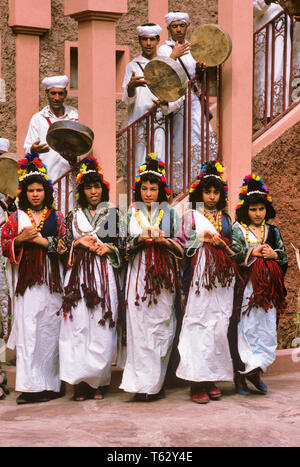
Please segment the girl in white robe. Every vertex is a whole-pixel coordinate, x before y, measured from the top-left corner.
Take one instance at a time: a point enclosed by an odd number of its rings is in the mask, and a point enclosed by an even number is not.
[[[19,193],[19,208],[9,219],[2,230],[2,243],[3,255],[8,258],[7,267],[7,275],[12,303],[13,324],[7,347],[12,349],[16,348],[16,381],[15,390],[21,392],[17,399],[18,404],[47,401],[59,395],[60,389],[58,345],[60,322],[57,312],[61,306],[62,278],[56,247],[58,239],[58,230],[63,220],[62,214],[51,208],[53,201],[53,188],[47,177],[45,168],[37,156],[28,155],[25,159],[19,161],[20,184]]]
[[[215,386],[215,381],[232,381],[233,375],[231,358],[227,336],[230,317],[232,313],[234,286],[236,273],[236,266],[229,256],[230,252],[228,246],[231,236],[231,223],[229,215],[224,211],[226,204],[227,186],[223,176],[223,167],[218,161],[209,161],[202,165],[195,184],[190,188],[190,200],[194,209],[188,211],[183,221],[183,231],[188,242],[186,250],[187,257],[191,258],[189,270],[190,283],[187,293],[187,302],[180,335],[178,348],[180,356],[180,361],[176,374],[180,378],[191,381],[191,398],[194,403],[206,403],[213,399],[221,398],[221,390]]]
[[[178,278],[176,262],[176,258],[183,257],[183,250],[179,239],[175,237],[178,223],[175,211],[169,207],[167,202],[169,191],[164,174],[164,164],[157,158],[156,154],[150,154],[136,179],[135,192],[135,204],[128,212],[128,226],[129,236],[127,240],[127,253],[129,257],[126,300],[127,307],[126,318],[127,343],[126,347],[127,357],[120,388],[127,392],[135,393],[135,401],[152,401],[164,396],[163,386],[170,357],[176,328],[175,299],[178,286]]]
[[[284,246],[279,230],[273,225],[267,223],[268,219],[276,217],[269,192],[261,179],[253,174],[245,177],[240,194],[240,200],[236,210],[237,221],[233,226],[233,231],[231,248],[235,253],[234,258],[240,266],[245,280],[245,285],[236,296],[241,298],[235,303],[235,309],[239,310],[239,318],[237,326],[237,345],[238,357],[234,361],[236,391],[241,394],[249,392],[245,378],[264,394],[268,391],[267,387],[259,377],[275,359],[277,343],[277,319],[286,307],[284,283],[284,274],[286,270],[288,261]],[[233,341],[230,346],[234,346]]]
[[[120,257],[118,247],[118,211],[108,205],[109,185],[103,178],[102,170],[95,159],[92,157],[84,159],[77,177],[78,186],[77,190],[78,208],[68,214],[60,233],[61,239],[60,249],[67,249],[69,256],[67,273],[65,278],[62,310],[63,318],[61,325],[59,346],[60,350],[60,376],[62,380],[74,385],[74,399],[81,402],[87,398],[103,399],[103,387],[110,384],[112,363],[116,348],[117,338],[116,327],[120,294],[117,273],[117,269],[120,265]]]

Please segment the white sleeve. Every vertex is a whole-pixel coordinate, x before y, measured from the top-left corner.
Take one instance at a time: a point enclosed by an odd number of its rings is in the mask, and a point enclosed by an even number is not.
[[[37,120],[35,116],[35,114],[31,119],[28,130],[25,140],[24,144],[24,148],[25,154],[30,153],[31,147],[33,143],[37,141],[40,137],[39,127],[37,124]]]
[[[166,45],[161,45],[163,46],[160,46],[157,52],[158,57],[159,56],[163,56],[168,57],[170,56],[172,52],[172,48],[170,46]]]
[[[122,86],[123,90],[123,92],[122,101],[128,105],[132,105],[135,102],[136,96],[130,97],[128,97],[127,88],[127,86],[130,80],[132,75],[132,71],[136,72],[132,63],[128,63],[130,64],[127,64],[124,77]]]
[[[185,96],[182,96],[177,100],[173,102],[169,102],[168,104],[164,104],[160,106],[163,114],[166,116],[167,115],[178,110],[182,105],[185,99]]]
[[[261,16],[266,12],[269,7],[269,5],[266,5],[265,1],[263,0],[253,0],[254,14],[254,15]]]

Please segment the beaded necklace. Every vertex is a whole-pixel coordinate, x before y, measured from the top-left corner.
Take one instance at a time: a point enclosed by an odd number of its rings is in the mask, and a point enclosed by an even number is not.
[[[42,229],[44,225],[45,220],[47,211],[48,211],[48,208],[45,206],[43,210],[43,212],[41,220],[39,225],[37,226],[32,214],[32,211],[29,207],[26,211],[30,219],[32,225],[35,229],[36,231],[40,232]]]
[[[140,215],[139,210],[136,210],[135,212],[135,216],[138,222],[138,223],[143,230],[147,229],[149,227],[145,225],[144,225],[141,219]],[[160,224],[164,213],[165,212],[161,209],[155,223],[152,227],[158,227]]]
[[[246,232],[246,240],[248,243],[249,244],[253,245],[262,243],[264,238],[265,232],[265,221],[264,219],[260,227],[261,234],[259,239],[258,240],[253,242],[249,240],[249,226],[246,226],[248,225],[242,223],[241,225],[245,228]]]
[[[79,228],[78,223],[77,217],[78,213],[77,209],[74,214],[74,225],[77,232],[82,236],[91,235],[91,236],[95,234],[97,232],[97,228],[95,228],[91,230],[84,231]]]
[[[222,228],[222,211],[212,211],[214,212],[209,211],[204,208],[204,210],[201,210],[206,218],[208,219],[218,232],[221,232]]]

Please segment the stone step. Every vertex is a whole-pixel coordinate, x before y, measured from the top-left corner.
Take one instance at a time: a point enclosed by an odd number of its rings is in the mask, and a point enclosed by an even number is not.
[[[289,349],[277,350],[276,355],[276,359],[274,363],[268,367],[266,375],[271,376],[288,373],[293,373],[300,370],[300,347],[295,349]],[[122,375],[123,370],[117,366],[113,365],[112,368],[110,391],[113,392],[117,392],[121,391],[119,387],[121,383]],[[2,367],[7,376],[9,389],[13,390],[15,386],[16,368],[14,365],[8,365],[2,364]],[[185,386],[189,383],[180,380],[173,376],[169,376],[166,381],[166,387],[176,387]],[[71,392],[72,390],[72,386],[67,383],[66,391]]]

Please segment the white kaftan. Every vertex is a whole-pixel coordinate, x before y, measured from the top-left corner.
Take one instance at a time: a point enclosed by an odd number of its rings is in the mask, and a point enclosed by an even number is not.
[[[197,174],[197,169],[201,164],[201,104],[198,96],[193,91],[191,94],[191,179],[195,181]],[[175,192],[181,192],[183,185],[183,156],[184,140],[183,136],[184,128],[184,118],[183,104],[174,114],[173,121],[173,135],[175,183]],[[190,52],[180,58],[185,67],[191,79],[195,77],[196,69],[196,62]],[[208,159],[215,159],[217,155],[216,141],[214,133],[209,123],[209,140]],[[177,43],[173,40],[167,40],[158,50],[158,55],[168,57],[172,54],[172,47]],[[204,121],[204,136],[206,133],[206,121]],[[206,143],[204,150],[204,158],[206,161]],[[188,151],[188,147],[186,144],[186,155]],[[181,66],[178,58],[177,63]],[[206,135],[203,139],[206,141]]]
[[[238,326],[238,349],[240,357],[245,365],[245,371],[240,373],[247,373],[256,368],[260,367],[264,371],[276,359],[277,333],[276,327],[277,313],[276,309],[273,305],[267,312],[261,307],[251,309],[249,314],[243,312],[247,307],[249,300],[253,292],[251,277],[247,283],[244,291],[240,319]],[[234,228],[239,227],[243,234],[246,247],[249,249],[254,246],[247,242],[246,237],[246,229],[236,221]],[[256,242],[257,238],[249,228],[249,241]],[[254,248],[259,247],[262,243],[257,243]]]
[[[110,328],[108,319],[103,327],[99,322],[103,316],[103,311],[100,304],[96,305],[93,310],[88,309],[84,298],[82,297],[72,311],[72,319],[68,316],[62,320],[59,343],[60,357],[60,376],[62,380],[74,385],[81,382],[85,382],[95,389],[101,386],[106,386],[110,384],[111,376],[111,367],[116,347],[117,340],[116,327]],[[117,288],[113,269],[108,258],[106,258],[111,305],[112,319],[117,321],[118,297]],[[78,212],[77,220],[79,229],[84,232],[93,232],[93,228],[82,210],[78,208]],[[99,267],[95,267],[95,279],[98,291],[100,288],[100,278],[99,274],[101,270]],[[76,230],[73,218],[72,227],[74,241],[82,236]],[[65,286],[68,285],[71,269],[68,269],[65,279]],[[80,284],[84,283],[83,274],[83,268],[80,269]],[[95,261],[99,264],[101,258],[96,256]],[[96,233],[90,233],[95,237],[99,240]],[[82,295],[82,287],[79,287]]]
[[[127,336],[127,357],[120,388],[127,392],[136,393],[156,394],[161,390],[165,379],[168,364],[171,353],[173,340],[175,335],[176,321],[174,306],[175,294],[163,288],[157,298],[157,304],[148,305],[148,299],[144,302],[140,301],[140,305],[136,307],[136,282],[139,296],[143,297],[144,291],[145,261],[142,259],[139,275],[138,270],[139,257],[145,258],[145,252],[140,248],[128,268],[127,283],[128,290],[126,322]],[[135,216],[135,211],[133,207],[129,227],[129,234],[136,237],[142,233],[142,229]],[[140,211],[141,220],[146,227],[151,225],[147,217]]]
[[[57,117],[51,110],[49,104],[40,111],[33,115],[30,122],[27,134],[25,139],[24,146],[25,153],[30,153],[31,146],[40,138],[40,144],[47,144],[46,137],[49,127],[49,123],[46,118],[51,120],[51,124],[56,122],[65,120],[72,121],[78,121],[78,111],[73,107],[66,105],[64,106],[65,112],[63,116]],[[53,183],[56,180],[71,168],[67,160],[63,158],[60,154],[50,148],[48,152],[39,154],[39,156],[42,161],[47,167],[47,174]],[[67,212],[65,212],[65,193],[66,189],[64,180],[62,182],[61,205],[60,209],[64,215],[70,210],[72,210],[74,203],[73,199],[75,194],[71,193],[69,197],[69,207]],[[56,203],[57,201],[57,184],[54,187]],[[72,190],[72,186],[69,185],[69,190]]]
[[[132,97],[128,97],[127,86],[132,76],[132,71],[137,76],[144,76],[144,68],[151,61],[140,55],[127,64],[124,78],[122,86],[123,88],[123,95],[122,100],[127,104],[128,112],[127,126],[152,109],[155,104],[153,101],[159,99],[150,90],[147,85],[135,88],[135,95]],[[163,161],[165,160],[165,133],[164,116],[180,107],[181,100],[160,107],[156,113],[156,120],[154,126],[154,152],[158,154],[159,158]],[[136,129],[135,148],[135,172],[136,174],[140,166],[144,163],[146,155],[146,132],[145,121],[141,121]]]
[[[61,318],[57,314],[62,302],[61,293],[51,293],[47,284],[28,286],[23,296],[14,294],[17,283],[19,265],[7,262],[7,275],[12,303],[13,317],[13,326],[8,342],[8,348],[12,349],[16,348],[16,379],[15,390],[23,392],[40,392],[45,390],[59,392],[60,388],[58,344]],[[18,210],[18,234],[25,227],[32,226],[30,219],[25,212]],[[49,261],[46,254],[46,261]]]
[[[200,286],[200,295],[196,294],[198,280],[201,285],[206,260],[203,248],[200,247],[198,258],[195,266],[194,273],[190,288],[178,346],[180,361],[176,374],[180,378],[193,382],[216,381],[232,381],[233,377],[232,363],[227,336],[227,332],[233,306],[234,280],[228,287],[214,287],[210,290]],[[218,232],[200,211],[193,211],[197,234],[202,235],[206,229],[214,234]]]

